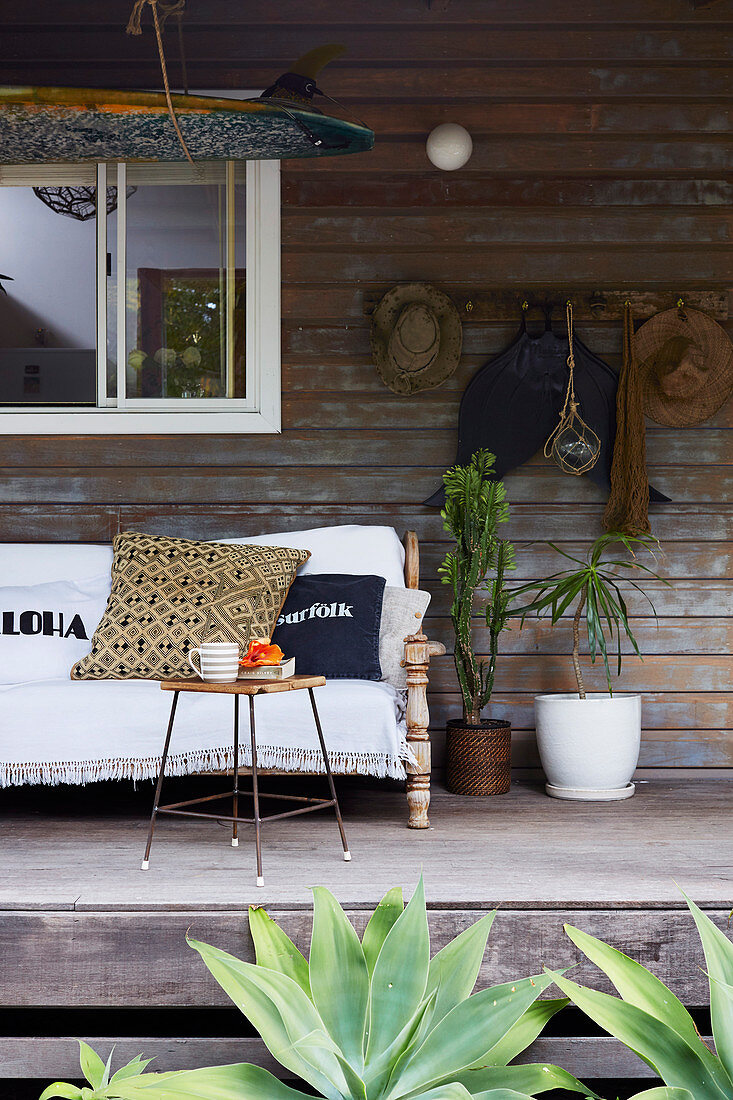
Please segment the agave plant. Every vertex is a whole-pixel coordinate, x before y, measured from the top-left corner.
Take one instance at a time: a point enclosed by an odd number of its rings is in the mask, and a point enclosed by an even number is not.
[[[674,994],[645,968],[624,954],[590,935],[566,925],[566,932],[579,949],[607,975],[620,995],[620,999],[579,985],[558,974],[553,974],[555,981],[573,1002],[595,1022],[620,1040],[646,1062],[668,1086],[637,1094],[636,1100],[730,1100],[733,1096],[733,942],[684,894],[702,940],[710,987],[711,1021],[717,1057],[700,1037],[692,1017]]]
[[[554,979],[547,973],[473,992],[495,913],[485,915],[430,959],[430,942],[422,880],[406,908],[399,889],[390,890],[371,917],[361,940],[335,898],[324,888],[316,888],[310,958],[306,959],[279,926],[260,908],[250,909],[250,926],[256,950],[256,965],[245,962],[219,949],[196,941],[189,941],[224,990],[258,1030],[265,1044],[290,1077],[300,1078],[325,1100],[520,1100],[558,1087],[590,1096],[589,1090],[567,1072],[547,1064],[509,1065],[537,1036],[566,1000],[537,1000]],[[40,1100],[245,1100],[308,1100],[306,1094],[284,1084],[262,1067],[241,1064],[179,1072],[145,1073],[146,1064],[139,1058],[110,1077],[110,1065],[82,1045],[82,1066],[90,1088],[57,1083],[46,1089]]]

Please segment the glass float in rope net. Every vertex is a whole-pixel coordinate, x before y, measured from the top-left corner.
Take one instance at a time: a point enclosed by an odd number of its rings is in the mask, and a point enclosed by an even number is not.
[[[601,446],[600,440],[594,431],[588,427],[579,415],[577,402],[571,400],[568,415],[560,423],[552,439],[551,456],[558,466],[568,473],[579,475],[591,469],[599,459]]]
[[[560,469],[567,473],[578,476],[593,468],[599,459],[601,450],[601,442],[597,434],[585,423],[579,411],[580,407],[575,395],[574,386],[574,368],[572,303],[568,302],[566,307],[569,347],[568,364],[569,378],[563,407],[558,424],[546,442],[544,450],[545,457],[553,459]]]

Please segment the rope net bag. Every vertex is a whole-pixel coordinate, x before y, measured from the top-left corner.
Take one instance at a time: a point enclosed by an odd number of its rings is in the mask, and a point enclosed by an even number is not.
[[[573,314],[572,304],[569,300],[566,304],[566,318],[568,334],[569,352],[567,360],[569,375],[565,399],[558,424],[546,442],[544,452],[545,458],[552,458],[564,472],[578,476],[593,468],[600,456],[601,442],[598,436],[583,420],[579,411],[579,403],[575,396],[574,385]]]
[[[617,426],[611,472],[611,490],[603,518],[603,526],[608,531],[615,531],[634,536],[651,532],[648,514],[649,500],[649,488],[646,464],[646,442],[642,382],[634,352],[633,322],[630,301],[624,303],[623,332],[623,359],[617,391]]]

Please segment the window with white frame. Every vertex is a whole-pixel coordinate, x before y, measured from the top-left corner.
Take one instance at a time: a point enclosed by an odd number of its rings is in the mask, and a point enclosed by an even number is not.
[[[280,206],[278,161],[251,162],[68,165],[0,168],[0,271],[4,277],[0,299],[0,433],[40,434],[229,433],[280,431]]]

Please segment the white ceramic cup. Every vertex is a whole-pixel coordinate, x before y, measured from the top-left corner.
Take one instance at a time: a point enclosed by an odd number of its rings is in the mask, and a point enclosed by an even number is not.
[[[189,663],[194,670],[205,682],[216,683],[229,683],[236,682],[239,668],[239,647],[238,643],[216,642],[209,642],[189,651],[188,656]],[[200,668],[196,665],[194,658],[198,654]]]

